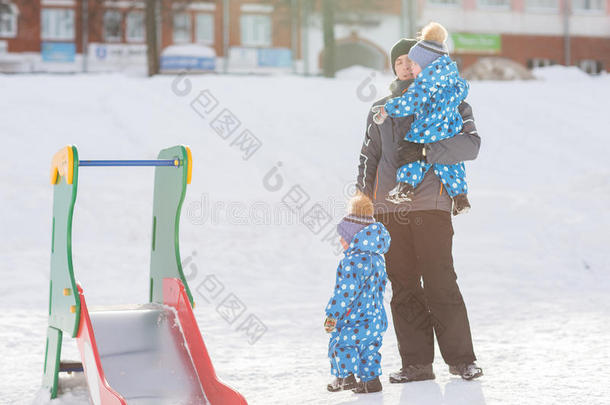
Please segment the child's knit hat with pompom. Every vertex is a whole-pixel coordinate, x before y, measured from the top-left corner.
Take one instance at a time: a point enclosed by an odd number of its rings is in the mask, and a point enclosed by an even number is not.
[[[419,40],[410,50],[408,54],[409,58],[414,61],[423,69],[435,60],[441,56],[448,54],[448,49],[446,45],[446,41],[448,36],[447,30],[441,25],[435,22],[431,22],[423,28]]]
[[[356,234],[365,227],[375,222],[373,215],[374,211],[374,207],[372,201],[365,195],[361,193],[357,193],[350,201],[349,206],[349,213],[337,226],[337,230],[340,236],[348,243],[350,243]]]

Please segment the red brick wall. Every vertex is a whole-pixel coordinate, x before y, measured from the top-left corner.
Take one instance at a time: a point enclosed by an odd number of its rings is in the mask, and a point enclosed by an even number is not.
[[[565,64],[564,41],[563,37],[553,36],[536,36],[501,34],[502,42],[502,49],[501,54],[492,56],[498,56],[508,58],[526,66],[529,59],[540,58],[553,60],[559,64]],[[571,65],[576,65],[580,60],[587,59],[592,59],[601,61],[605,70],[610,70],[610,38],[586,37],[572,37],[570,49],[571,51]],[[466,68],[473,64],[480,58],[487,55],[475,54],[460,54],[456,53],[455,56],[461,59],[461,68]]]
[[[172,29],[173,25],[172,18],[172,9],[171,0],[162,0],[161,5],[161,27],[160,44],[161,48],[165,48],[173,43],[172,36]]]
[[[8,41],[8,52],[41,52],[41,10],[42,8],[40,0],[28,0],[20,3],[15,2],[19,6],[18,31],[16,38],[0,38]],[[104,9],[97,0],[89,0],[89,42],[103,42],[102,27],[103,29],[103,15]],[[82,52],[82,20],[81,5],[78,1],[75,7],[44,6],[44,8],[66,8],[74,10],[75,18],[75,35],[73,40],[57,41],[60,42],[66,42],[75,41],[78,54]]]
[[[291,47],[291,20],[290,9],[278,2],[271,14],[272,22],[272,47]],[[249,3],[260,4],[261,2],[257,0],[250,0],[236,1],[234,0],[230,2],[229,19],[229,46],[241,46],[240,17],[243,13],[240,5]],[[215,13],[214,42],[215,51],[218,56],[223,56],[223,1],[217,0],[215,12],[209,10],[209,13]],[[163,24],[161,44],[162,48],[166,47],[173,44],[173,28],[171,7],[170,0],[164,0]],[[195,30],[195,14],[202,11],[193,11],[188,11],[191,15],[191,25]],[[300,30],[298,30],[297,43],[297,54],[300,58]],[[259,14],[254,12],[250,14]]]
[[[40,41],[40,9],[39,0],[33,0],[24,4],[18,4],[19,11],[17,36],[14,38],[6,38],[0,37],[1,40],[7,40],[8,52],[40,52],[41,48]]]
[[[476,0],[462,0],[464,9],[471,10],[475,9],[477,6],[476,2],[478,1]]]
[[[502,52],[501,56],[509,58],[522,64],[526,65],[528,59],[537,58],[547,58],[563,64],[564,59],[564,47],[563,38],[555,36],[534,36],[512,35],[502,35]]]
[[[398,0],[370,0],[366,1],[362,0],[332,0],[341,3],[339,7],[343,9],[348,9],[351,1],[357,7],[361,6],[371,8],[376,12],[384,13],[397,14],[401,14],[401,5],[402,1]],[[322,0],[316,0],[312,8],[317,12],[321,12],[322,8]],[[418,1],[420,10],[425,0],[408,0],[411,1]],[[277,4],[281,2],[281,0],[276,0]]]
[[[526,65],[528,59],[537,58],[547,58],[555,61],[561,64],[565,63],[564,42],[563,37],[551,36],[541,36],[507,35],[502,35],[502,56],[512,59],[524,65]],[[610,38],[590,37],[571,37],[570,43],[571,61],[571,65],[577,64],[581,59],[593,59],[601,61],[605,69],[610,69]]]
[[[223,56],[223,8],[222,1],[216,1],[216,7],[214,23],[215,23],[214,37],[215,41],[215,45],[214,45],[217,56]]]
[[[271,14],[272,22],[272,47],[291,47],[291,19],[289,7],[283,6],[280,2],[274,3],[274,10]],[[230,37],[229,46],[241,46],[240,16],[243,14],[262,14],[254,12],[241,12],[241,5],[250,3],[261,4],[259,0],[244,0],[240,1],[231,1],[230,12]]]

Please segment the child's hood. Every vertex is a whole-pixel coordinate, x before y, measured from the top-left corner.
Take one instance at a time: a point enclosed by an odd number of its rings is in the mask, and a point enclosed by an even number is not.
[[[431,91],[435,91],[439,87],[453,86],[457,80],[464,80],[460,78],[456,62],[452,61],[447,55],[444,55],[429,64],[418,76],[421,82],[425,83],[430,82],[434,83],[430,88]]]
[[[376,222],[365,227],[356,234],[350,243],[348,248],[346,254],[358,251],[372,252],[374,253],[383,254],[387,252],[389,248],[391,240],[389,233],[383,224],[379,222]]]

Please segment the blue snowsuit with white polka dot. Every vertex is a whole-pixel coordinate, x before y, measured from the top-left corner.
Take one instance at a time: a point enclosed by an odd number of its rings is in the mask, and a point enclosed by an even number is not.
[[[338,266],[334,292],[326,308],[326,315],[337,320],[336,330],[331,333],[328,353],[331,365],[331,372],[334,376],[345,378],[351,373],[358,376],[363,381],[369,381],[381,375],[381,356],[379,352],[388,323],[383,303],[383,297],[387,281],[384,254],[389,250],[390,236],[383,224],[376,222],[365,227],[355,235]]]
[[[422,143],[431,143],[452,137],[460,133],[463,122],[458,107],[468,94],[469,86],[467,82],[459,76],[456,63],[451,60],[448,55],[443,55],[425,67],[415,79],[413,83],[402,96],[393,98],[387,101],[384,107],[389,117],[402,117],[415,114],[414,121],[404,139],[409,142]],[[408,183],[415,187],[420,184],[424,176],[430,168],[434,166],[434,172],[441,180],[451,197],[461,194],[466,194],[468,189],[465,177],[465,167],[463,162],[451,165],[439,164],[429,164],[422,161],[405,164],[397,170],[397,181]]]

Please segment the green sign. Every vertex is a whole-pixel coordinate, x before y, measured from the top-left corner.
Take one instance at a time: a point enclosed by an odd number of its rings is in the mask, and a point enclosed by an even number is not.
[[[482,34],[460,33],[455,33],[450,35],[453,41],[453,52],[458,53],[474,53],[497,54],[501,52],[501,36],[498,34]]]

